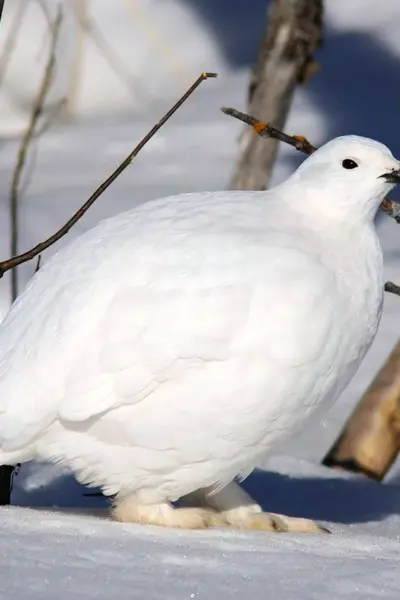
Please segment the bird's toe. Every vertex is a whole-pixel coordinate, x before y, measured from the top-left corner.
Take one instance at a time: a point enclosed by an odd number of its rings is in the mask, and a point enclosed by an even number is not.
[[[294,517],[273,513],[261,513],[266,514],[273,520],[276,525],[276,531],[283,532],[320,534],[321,533],[332,533],[327,528],[315,522],[314,520],[310,519]]]
[[[230,525],[239,529],[259,531],[265,531],[279,533],[330,533],[329,530],[310,519],[291,517],[279,514],[264,512],[244,515],[239,519],[230,520]]]

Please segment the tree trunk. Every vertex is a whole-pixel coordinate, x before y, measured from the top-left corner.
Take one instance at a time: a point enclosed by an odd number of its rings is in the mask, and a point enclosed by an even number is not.
[[[336,442],[322,461],[324,465],[339,469],[363,474],[368,477],[381,482],[395,460],[400,450],[400,342],[398,342],[388,359],[356,407]]]
[[[267,28],[260,47],[258,64],[253,72],[249,88],[248,103],[248,112],[263,121],[269,122],[277,128],[283,129],[290,108],[296,84],[305,82],[316,69],[316,63],[313,58],[314,51],[320,46],[322,39],[323,0],[272,0],[268,14]],[[242,148],[230,185],[231,189],[242,189],[261,190],[266,188],[278,148],[278,141],[262,139],[247,127],[241,141]]]

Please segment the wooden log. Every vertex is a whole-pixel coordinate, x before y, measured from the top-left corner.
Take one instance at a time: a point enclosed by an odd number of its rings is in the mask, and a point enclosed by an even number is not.
[[[339,469],[362,474],[377,481],[382,481],[396,459],[400,450],[400,340],[386,362],[354,410],[339,437],[322,461],[324,465]]]
[[[322,42],[323,0],[272,0],[268,13],[267,26],[260,48],[258,63],[253,72],[248,95],[248,113],[255,115],[261,120],[270,123],[279,129],[283,129],[292,101],[296,85],[305,82],[316,69],[316,64],[313,55]],[[278,141],[274,139],[265,140],[246,127],[241,140],[241,149],[230,185],[230,189],[241,189],[262,190],[266,188],[277,153]]]

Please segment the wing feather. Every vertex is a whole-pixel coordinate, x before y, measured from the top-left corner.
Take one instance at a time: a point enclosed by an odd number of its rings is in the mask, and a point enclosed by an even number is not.
[[[221,202],[215,225],[207,211],[201,228],[184,200],[180,201],[184,215],[170,235],[165,235],[172,221],[165,222],[148,208],[139,216],[119,217],[94,230],[46,265],[13,308],[1,328],[0,369],[1,388],[0,409],[0,446],[12,449],[28,443],[56,419],[81,422],[123,405],[131,405],[168,398],[195,396],[225,406],[228,420],[231,398],[243,395],[251,384],[262,399],[288,393],[303,382],[305,391],[320,374],[315,372],[311,379],[306,367],[318,357],[325,356],[319,365],[328,365],[337,348],[338,341],[332,334],[337,313],[343,310],[337,289],[335,306],[330,299],[336,278],[321,262],[312,243],[291,234],[269,233],[261,224],[265,209],[260,202],[250,215],[245,202],[238,210],[244,227],[239,226],[232,202]],[[202,420],[202,410],[189,403],[186,408]],[[210,419],[204,415],[204,427]]]
[[[98,326],[79,353],[67,379],[64,396],[59,408],[60,418],[73,421],[81,421],[117,407],[142,401],[168,381],[188,382],[203,373],[208,378],[207,369],[212,364],[248,362],[254,355],[253,364],[258,365],[262,356],[261,380],[263,386],[268,390],[268,378],[273,378],[279,370],[298,370],[331,350],[328,341],[332,327],[333,315],[336,309],[329,301],[329,289],[334,280],[328,271],[312,257],[293,248],[279,248],[279,252],[271,252],[263,258],[270,261],[269,267],[257,268],[258,278],[251,274],[246,283],[213,286],[195,290],[189,285],[166,290],[153,285],[146,288],[127,287],[118,291],[110,303]]]

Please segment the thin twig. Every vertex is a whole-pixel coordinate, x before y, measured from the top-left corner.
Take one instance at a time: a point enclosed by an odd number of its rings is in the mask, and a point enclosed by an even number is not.
[[[46,98],[53,79],[56,61],[55,51],[60,29],[62,18],[61,4],[58,8],[57,15],[53,27],[51,43],[48,60],[40,87],[32,109],[31,117],[21,143],[18,154],[17,161],[13,174],[11,186],[10,200],[11,240],[11,257],[15,257],[18,253],[19,237],[18,212],[20,183],[23,170],[34,135],[36,126],[42,114]],[[13,270],[11,276],[11,291],[12,301],[14,301],[18,293],[18,278],[17,270]]]
[[[309,155],[313,153],[316,149],[304,136],[297,135],[291,136],[276,128],[256,118],[246,114],[233,108],[223,107],[220,109],[223,113],[233,117],[251,126],[260,137],[267,138],[273,138],[290,145],[297,150]]]
[[[221,107],[223,113],[233,117],[253,127],[256,133],[262,137],[271,137],[283,142],[308,155],[312,154],[317,148],[310,143],[304,136],[298,135],[291,136],[247,114],[232,108]],[[385,198],[382,202],[380,208],[387,214],[396,220],[397,223],[400,223],[400,204],[392,201]],[[389,281],[384,284],[384,291],[395,294],[400,296],[400,286]]]
[[[263,122],[256,118],[233,108],[222,107],[221,110],[223,113],[233,117],[251,126],[259,136],[267,138],[274,138],[291,146],[308,156],[318,149],[310,143],[308,139],[301,135],[295,135],[291,136],[276,128],[271,126],[267,123]],[[380,205],[380,209],[400,224],[400,204],[389,199],[385,198]]]
[[[200,76],[177,102],[162,118],[144,137],[134,149],[109,177],[100,185],[90,197],[72,217],[55,233],[48,238],[31,249],[19,255],[4,261],[0,262],[0,278],[9,270],[14,268],[19,265],[32,259],[55,243],[67,233],[71,228],[87,211],[90,207],[103,193],[121,174],[129,165],[147,143],[181,106],[203,81],[209,78],[214,78],[218,74],[204,72]]]
[[[33,137],[37,138],[41,137],[45,132],[46,134],[55,123],[64,110],[67,103],[67,98],[63,97],[55,102],[51,106],[47,106],[46,114],[43,118],[39,126],[37,126]]]
[[[40,253],[38,256],[36,265],[35,270],[35,274],[40,270],[41,264],[42,255]]]

